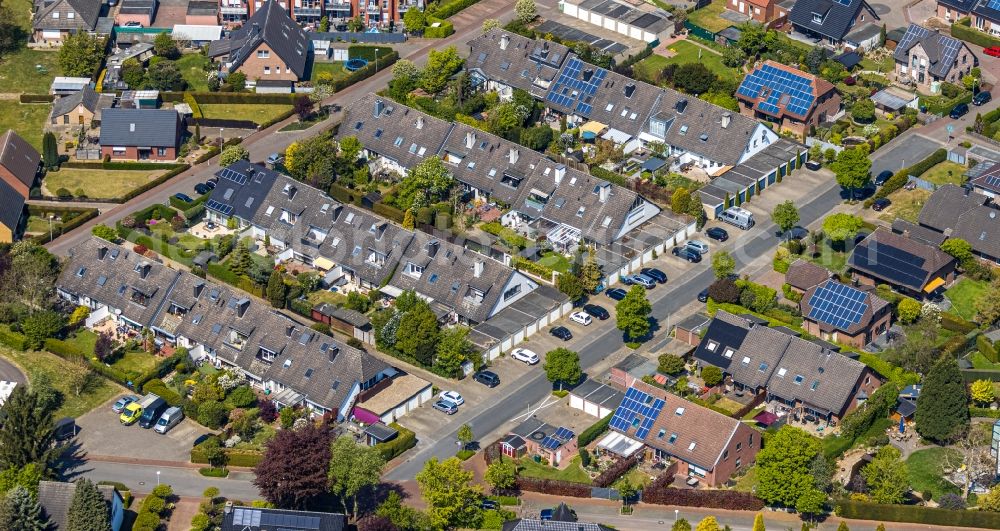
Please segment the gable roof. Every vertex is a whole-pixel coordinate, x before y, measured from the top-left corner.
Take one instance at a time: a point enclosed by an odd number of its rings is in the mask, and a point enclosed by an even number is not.
[[[50,0],[42,2],[41,6],[35,14],[33,20],[33,28],[37,30],[74,30],[79,29],[94,30],[99,18],[102,4],[102,0]],[[56,12],[61,13],[75,12],[73,19],[62,15],[58,18],[53,18],[52,14]]]
[[[898,218],[892,221],[891,229],[894,233],[903,235],[907,237],[929,245],[938,247],[948,238],[944,234],[926,226],[918,225],[903,219]]]
[[[989,0],[968,0],[974,3],[971,12],[990,21],[1000,21],[1000,11],[995,3]],[[959,3],[960,0],[951,0],[951,2]],[[966,5],[963,1],[961,5]],[[957,4],[955,7],[959,7]]]
[[[41,158],[39,152],[30,144],[12,130],[8,130],[0,139],[0,164],[29,189],[33,186],[38,170]]]
[[[58,117],[66,114],[72,111],[82,104],[87,109],[93,113],[98,112],[98,103],[101,95],[88,85],[81,90],[69,95],[58,98],[53,103],[53,107],[51,113],[51,117]]]
[[[927,200],[921,210],[918,219],[919,224],[933,229],[943,233],[957,225],[959,218],[963,212],[984,204],[987,198],[980,194],[976,194],[965,188],[950,184],[946,184],[939,187]]]
[[[963,239],[969,243],[974,251],[989,258],[1000,258],[1000,210],[985,196],[948,183],[938,188],[928,199],[920,213],[919,220],[921,225],[937,231],[946,237]]]
[[[806,0],[798,0],[791,9],[788,18],[792,24],[838,41],[842,40],[849,31],[858,13],[863,7],[868,10],[874,19],[879,19],[878,15],[872,10],[865,0]],[[821,22],[814,22],[814,14],[822,16]]]
[[[785,275],[785,282],[794,287],[801,290],[806,290],[830,278],[832,274],[829,270],[812,262],[799,258],[790,265]]]
[[[953,257],[934,247],[892,232],[885,228],[880,227],[856,246],[848,258],[848,265],[857,270],[890,283],[919,291],[927,284],[938,271],[955,261]]]
[[[305,78],[310,42],[305,31],[292,20],[282,5],[275,0],[266,0],[242,27],[232,32],[227,38],[210,43],[208,56],[213,57],[228,55],[231,71],[236,70],[263,42],[278,55],[299,79]]]
[[[535,40],[497,27],[468,41],[470,53],[466,63],[468,69],[489,79],[504,79],[510,86],[524,90],[539,98],[543,98],[563,63],[571,52],[569,48],[561,44],[546,40]]]
[[[144,109],[110,108],[102,111],[102,118],[100,136],[100,145],[105,146],[171,147],[176,147],[178,143],[180,122],[178,113],[172,109]]]
[[[822,78],[777,62],[772,60],[767,60],[753,71],[745,76],[736,93],[737,98],[751,105],[755,110],[779,119],[787,114],[802,120],[811,115],[821,97],[835,89],[834,85]]]
[[[842,284],[833,279],[829,279],[808,289],[804,294],[800,302],[801,313],[806,319],[818,323],[821,330],[828,332],[838,330],[850,335],[855,335],[872,325],[872,321],[887,306],[888,302],[870,292]],[[831,292],[842,291],[846,296],[855,297],[856,304],[844,304]],[[819,307],[816,314],[811,313],[815,307],[832,300],[835,304],[834,309],[826,313]],[[844,306],[848,307],[845,312],[837,311]],[[821,293],[815,299],[817,292]]]
[[[18,227],[24,211],[24,207],[26,198],[4,180],[0,178],[0,222],[14,233]]]
[[[663,140],[666,144],[699,154],[725,166],[734,166],[739,164],[751,141],[753,135],[762,125],[752,118],[715,105],[701,99],[665,88],[663,94],[650,113],[649,121],[665,122],[666,130]],[[644,133],[653,135],[652,127],[646,127]]]
[[[969,184],[975,188],[979,188],[995,195],[1000,195],[1000,164],[989,162],[984,162],[971,169],[967,173],[969,180]]]
[[[927,55],[929,62],[929,70],[932,75],[939,77],[946,77],[955,63],[962,48],[966,46],[962,41],[916,24],[910,23],[902,39],[898,44],[894,53],[894,57],[897,62],[909,63],[909,51],[919,44]]]
[[[55,530],[68,529],[68,517],[69,511],[77,486],[76,482],[48,481],[44,480],[39,482],[37,499],[49,521],[50,528]],[[120,496],[112,485],[96,485],[98,490],[110,505],[115,496]]]
[[[603,525],[594,523],[584,523],[572,521],[543,520],[531,518],[523,518],[509,520],[503,523],[502,531],[611,531],[612,528],[607,527]]]
[[[225,531],[244,531],[250,529],[257,531],[289,531],[293,530],[328,531],[343,531],[346,527],[346,518],[344,514],[320,512],[259,508],[236,506],[224,514],[221,529]]]

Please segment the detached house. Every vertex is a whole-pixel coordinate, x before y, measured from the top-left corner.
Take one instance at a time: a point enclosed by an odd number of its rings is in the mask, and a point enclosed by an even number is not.
[[[840,96],[832,82],[775,61],[768,60],[744,78],[736,92],[736,97],[740,103],[740,113],[759,119],[777,123],[782,130],[789,131],[804,137],[813,128],[833,117],[840,112]]]
[[[207,55],[221,63],[221,71],[225,74],[238,71],[244,73],[248,81],[267,80],[297,81],[307,79],[307,69],[310,41],[303,29],[290,18],[285,8],[276,0],[266,0],[242,27],[233,31],[223,39],[211,42]]]
[[[178,113],[172,109],[109,108],[102,111],[100,136],[99,140],[102,157],[109,157],[113,160],[141,160],[168,161],[176,159],[182,132],[182,124]]]
[[[862,348],[879,335],[887,331],[892,319],[891,307],[888,302],[874,294],[872,289],[863,290],[829,279],[806,290],[800,302],[800,307],[803,318],[803,328],[810,334],[822,339]]]
[[[881,29],[881,20],[866,0],[798,0],[791,9],[788,18],[794,30],[809,37],[822,39],[825,44],[834,48],[840,48],[868,50],[877,46]]]
[[[970,244],[975,255],[985,262],[992,264],[1000,264],[1000,210],[987,195],[971,192],[966,188],[948,184],[935,191],[927,201],[920,212],[919,219],[920,226],[933,230],[949,238],[956,238],[964,240]]]
[[[99,32],[98,24],[102,5],[102,0],[36,0],[32,26],[34,31],[32,38],[33,42],[59,45],[68,35],[80,32],[89,33]],[[108,27],[106,33],[110,31],[110,23]]]
[[[956,259],[936,247],[880,227],[859,243],[848,258],[848,264],[855,279],[862,284],[871,285],[886,283],[901,292],[920,300],[952,281],[955,277]]]
[[[907,80],[916,86],[918,90],[927,93],[931,92],[933,86],[940,82],[945,82],[960,85],[964,76],[970,73],[971,69],[978,65],[978,59],[965,42],[924,27],[911,23],[895,50],[894,54],[896,75],[899,80]]]
[[[9,243],[19,238],[23,224],[25,203],[37,181],[41,157],[37,150],[12,130],[8,130],[0,139],[0,243]]]
[[[111,107],[114,101],[114,94],[100,94],[88,85],[79,91],[69,95],[58,98],[53,103],[49,118],[50,125],[57,126],[74,126],[95,127],[100,123],[102,110]]]

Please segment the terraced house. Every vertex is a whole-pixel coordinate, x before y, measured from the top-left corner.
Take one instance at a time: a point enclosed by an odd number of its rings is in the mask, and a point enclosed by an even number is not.
[[[266,391],[281,406],[306,406],[317,414],[335,413],[339,421],[348,418],[358,395],[383,380],[397,374],[397,370],[365,352],[355,349],[271,309],[265,304],[231,288],[208,281],[188,272],[175,270],[126,248],[94,237],[71,250],[69,261],[56,285],[58,294],[69,302],[92,308],[85,325],[97,326],[108,320],[119,326],[136,331],[151,330],[160,339],[172,345],[188,348],[193,359],[208,359],[218,367],[235,369],[253,386]]]

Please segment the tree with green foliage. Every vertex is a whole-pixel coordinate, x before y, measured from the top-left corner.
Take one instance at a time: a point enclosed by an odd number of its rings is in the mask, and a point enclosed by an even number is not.
[[[413,230],[415,227],[415,220],[412,207],[404,212],[404,217],[402,223],[402,228],[409,230]]]
[[[716,279],[722,279],[728,277],[734,273],[736,266],[735,260],[728,251],[717,251],[711,258],[713,272]]]
[[[992,512],[1000,512],[1000,484],[997,484],[990,489],[987,493],[978,497],[978,507],[982,510]]]
[[[692,528],[688,520],[684,518],[679,518],[681,519],[676,520],[672,526],[670,531],[692,531]]]
[[[674,213],[679,214],[683,214],[689,212],[690,208],[690,204],[692,197],[689,191],[683,187],[678,187],[673,192],[671,196],[671,208]]]
[[[846,522],[842,521],[841,521],[838,526],[837,531],[850,531],[849,527]]]
[[[917,401],[915,419],[917,432],[923,437],[940,444],[947,443],[956,439],[967,431],[969,424],[966,389],[956,360],[949,356],[942,356],[924,378],[922,389]]]
[[[481,28],[484,34],[494,29],[502,28],[502,24],[500,20],[495,18],[488,18],[483,21]]]
[[[706,516],[696,525],[695,531],[721,531],[721,528],[714,516]]]
[[[921,313],[922,305],[917,301],[909,297],[903,297],[897,305],[897,310],[898,318],[901,324],[910,324],[917,320]]]
[[[425,514],[418,510],[403,504],[401,495],[394,490],[390,490],[388,495],[384,501],[377,507],[375,513],[377,516],[389,519],[396,528],[402,531],[413,530],[413,531],[426,529],[430,529],[430,523],[428,518]]]
[[[989,380],[984,380],[980,379],[973,382],[970,386],[970,394],[973,401],[981,406],[989,404],[993,402],[995,398],[995,393],[993,383]]]
[[[91,35],[86,32],[75,32],[68,35],[62,39],[62,43],[58,53],[58,62],[63,75],[74,77],[91,77],[97,72],[104,58],[104,38]]]
[[[426,15],[422,9],[408,9],[405,13],[403,17],[404,26],[407,32],[415,34],[421,34],[427,26],[427,19]]]
[[[406,59],[400,59],[392,66],[392,79],[389,83],[389,93],[396,99],[403,100],[409,92],[417,88],[421,73],[419,68],[411,61]]]
[[[285,308],[287,289],[281,270],[274,269],[269,276],[266,291],[266,296],[273,308]]]
[[[116,242],[118,239],[118,235],[115,229],[103,224],[99,224],[94,226],[91,231],[93,235],[108,241],[111,242]]]
[[[466,423],[461,426],[457,432],[457,438],[462,445],[463,448],[467,448],[469,444],[475,440],[475,436],[471,427]]]
[[[649,319],[652,309],[651,305],[647,298],[646,289],[641,286],[633,285],[622,300],[617,303],[616,310],[617,328],[623,331],[628,341],[635,341],[643,338],[649,333],[651,326]]]
[[[482,515],[479,505],[481,494],[479,487],[472,483],[474,475],[472,471],[465,470],[460,460],[454,457],[441,461],[436,457],[431,457],[424,465],[423,469],[415,476],[422,496],[428,506],[427,513],[434,528],[452,528],[456,527],[477,528]]]
[[[552,142],[554,135],[553,129],[545,124],[541,126],[529,127],[521,130],[518,140],[519,143],[535,151],[544,152]]]
[[[783,233],[787,233],[799,223],[800,219],[800,215],[794,203],[789,199],[775,206],[772,213],[772,219],[781,231]]]
[[[231,88],[233,92],[244,92],[246,89],[246,83],[247,79],[245,74],[239,70],[235,72],[231,72],[226,79],[226,84]]]
[[[559,291],[565,294],[573,302],[580,300],[584,295],[584,290],[582,282],[578,277],[568,272],[558,274],[556,284]]]
[[[734,46],[728,46],[723,50],[722,61],[725,66],[732,68],[738,68],[742,66],[746,63],[747,57],[746,53],[738,47]]]
[[[582,376],[582,370],[580,364],[579,353],[562,347],[547,352],[543,367],[550,382],[558,382],[561,391],[563,384],[575,385]]]
[[[228,267],[231,272],[238,276],[244,275],[248,273],[253,264],[253,260],[249,250],[248,245],[245,241],[241,241],[235,248],[228,261]]]
[[[506,491],[515,485],[517,474],[517,467],[514,461],[501,455],[488,465],[484,475],[484,479],[491,488],[494,493],[501,493]]]
[[[421,300],[410,310],[405,312],[400,318],[396,338],[395,348],[404,354],[413,358],[425,366],[432,366],[440,334],[437,318],[426,302]]]
[[[716,74],[709,69],[703,64],[699,62],[690,62],[681,64],[673,71],[673,83],[680,89],[690,94],[698,95],[709,91],[718,81]]]
[[[752,531],[766,531],[766,529],[762,513],[757,513],[755,516]]]
[[[713,387],[722,382],[723,378],[723,374],[720,368],[710,365],[708,365],[701,369],[701,376],[706,386]]]
[[[975,304],[976,314],[976,319],[982,326],[986,327],[990,326],[1000,320],[1000,279],[994,279],[983,295],[979,297]]]
[[[345,435],[336,439],[332,444],[330,454],[329,477],[333,493],[344,499],[346,507],[346,499],[352,499],[352,515],[357,516],[359,502],[359,495],[365,491],[376,487],[380,482],[380,476],[385,464],[385,460],[378,449],[367,445],[358,444],[351,436]]]
[[[855,101],[851,108],[851,115],[853,120],[857,123],[867,124],[872,122],[875,118],[875,111],[874,102],[869,98],[862,98]]]
[[[67,515],[67,525],[68,531],[112,531],[107,502],[92,481],[86,478],[82,478],[75,481],[76,486]]]
[[[844,188],[850,190],[852,200],[855,191],[867,187],[871,179],[870,173],[872,164],[869,155],[867,143],[853,148],[845,149],[839,153],[835,162],[829,166],[835,174],[837,183]]]
[[[968,242],[960,238],[949,238],[940,245],[941,250],[957,259],[960,264],[965,265],[975,258],[974,257],[971,244]]]
[[[460,70],[464,64],[464,59],[459,55],[455,46],[449,46],[440,50],[431,50],[428,54],[427,62],[421,73],[419,80],[420,87],[430,94],[436,94],[445,88],[451,76]]]
[[[28,490],[21,487],[17,487],[8,493],[0,505],[0,529],[23,531],[45,531],[48,527],[48,521],[44,517],[41,507],[34,497]]]
[[[360,14],[359,14],[347,22],[348,31],[353,32],[362,32],[365,28],[365,24]]]
[[[59,157],[56,136],[51,132],[46,132],[43,136],[42,156],[43,164],[47,170],[57,167],[59,164]]]
[[[683,358],[681,357],[670,354],[661,354],[658,358],[658,372],[668,375],[675,375],[679,374],[685,370],[686,364]]]
[[[43,477],[43,468],[33,463],[31,463],[21,468],[9,468],[0,472],[0,496],[5,495],[9,492],[18,487],[25,488],[34,495],[37,495],[39,484]]]
[[[581,268],[580,279],[583,289],[588,293],[594,293],[603,281],[604,276],[600,266],[597,262],[594,256],[594,250],[592,248],[586,260]]]
[[[867,483],[871,500],[876,503],[883,504],[896,504],[903,503],[909,490],[909,480],[907,464],[901,460],[901,452],[893,446],[884,446],[877,452],[872,461],[862,468],[861,473]]]
[[[151,65],[147,68],[146,77],[146,85],[150,88],[165,91],[176,91],[183,90],[186,86],[186,82],[175,62],[164,60]]]
[[[476,352],[474,347],[468,339],[469,327],[452,327],[441,330],[437,344],[434,366],[451,377],[459,377],[463,363],[472,359]]]
[[[767,32],[767,28],[759,24],[751,22],[747,22],[739,25],[740,37],[735,44],[735,47],[742,50],[747,56],[755,57],[765,49],[765,37]]]
[[[755,494],[769,504],[778,504],[791,507],[798,507],[800,501],[812,502],[815,494],[823,501],[826,496],[815,487],[814,479],[810,472],[812,463],[822,449],[819,440],[800,429],[786,425],[773,434],[757,455],[757,482]]]
[[[537,16],[537,7],[534,0],[516,0],[514,5],[515,19],[522,24],[527,24],[533,21]]]
[[[143,87],[145,83],[145,67],[136,58],[132,57],[125,60],[122,64],[120,72],[120,77],[130,89],[139,89]]]
[[[227,167],[241,160],[249,161],[250,155],[248,150],[241,145],[237,144],[227,146],[223,149],[220,155],[219,162],[220,166]]]
[[[40,349],[46,339],[56,336],[65,327],[65,320],[61,314],[54,311],[46,310],[31,313],[28,317],[24,318],[21,323],[21,330],[27,340],[27,347],[34,349]]]
[[[440,157],[427,157],[409,170],[407,175],[398,187],[395,202],[396,206],[402,210],[425,207],[446,198],[455,180]]]
[[[837,213],[826,217],[823,222],[823,233],[833,242],[842,244],[847,240],[853,238],[864,225],[864,221],[859,217],[845,213]]]
[[[177,59],[180,55],[180,52],[175,41],[169,32],[161,32],[156,35],[153,42],[153,48],[155,55],[166,59],[173,60]]]

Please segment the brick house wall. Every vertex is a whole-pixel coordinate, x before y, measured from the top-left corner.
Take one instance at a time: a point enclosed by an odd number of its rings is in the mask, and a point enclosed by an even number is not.
[[[936,16],[950,22],[954,22],[963,17],[968,16],[968,12],[961,12],[954,8],[937,3]]]
[[[94,113],[87,109],[84,105],[80,104],[70,112],[58,117],[53,117],[50,121],[52,125],[81,125],[90,126],[94,118]]]
[[[125,147],[124,151],[115,151],[113,146],[101,146],[101,157],[109,156],[113,160],[139,160],[139,148],[135,146],[129,146]],[[165,147],[163,156],[159,154],[159,148],[154,148],[151,150],[148,158],[142,160],[163,161],[171,161],[177,159],[177,149],[174,147]]]
[[[700,482],[712,487],[717,487],[725,484],[734,475],[739,471],[747,469],[754,461],[756,455],[760,448],[760,435],[748,425],[741,423],[713,469],[705,471],[704,477],[693,472],[695,466],[683,460],[681,456],[675,456],[671,454],[677,466],[676,474],[684,476],[692,476],[698,478]],[[646,458],[652,458],[655,454],[648,446]]]
[[[946,81],[957,85],[961,85],[961,79],[970,72],[975,63],[975,57],[967,45],[963,45],[957,57],[954,65],[943,79],[932,74],[929,70],[931,64],[928,55],[920,44],[916,44],[909,50],[906,62],[896,61],[895,66],[895,72],[898,78],[908,78],[913,80],[918,90],[925,93],[930,92],[933,81]],[[919,66],[913,67],[914,60],[918,61]],[[924,72],[921,80],[921,72]]]
[[[208,15],[185,15],[185,24],[190,25],[211,25],[209,26],[219,25],[219,21],[218,16]]]
[[[691,330],[688,330],[679,326],[675,326],[675,338],[680,341],[693,346],[697,346],[701,343],[701,338],[698,334]]]
[[[852,411],[858,408],[858,398],[864,393],[865,397],[870,397],[882,385],[882,381],[875,375],[871,369],[866,367],[855,386],[855,390],[842,415],[834,418],[838,421]]]
[[[887,306],[880,315],[874,317],[869,326],[854,335],[849,335],[841,331],[837,331],[831,334],[821,330],[819,323],[808,319],[803,320],[803,328],[810,334],[824,340],[835,342],[858,348],[864,347],[868,343],[876,336],[886,331],[891,323],[892,315]]]
[[[775,11],[775,7],[773,2],[765,2],[765,5],[761,6],[745,0],[730,0],[725,7],[729,10],[743,14],[751,17],[751,19],[760,23],[765,24],[774,19]]]
[[[247,58],[236,70],[245,74],[248,80],[274,80],[299,81],[297,75],[292,72],[282,58],[277,55],[267,44],[262,42],[256,49],[251,52]]]

